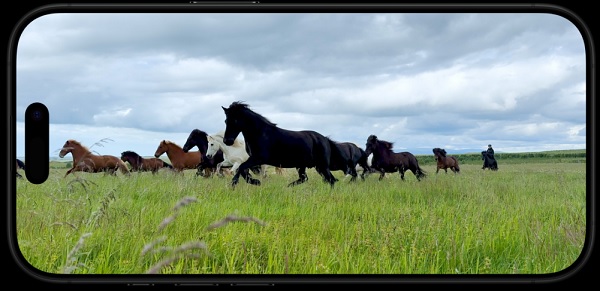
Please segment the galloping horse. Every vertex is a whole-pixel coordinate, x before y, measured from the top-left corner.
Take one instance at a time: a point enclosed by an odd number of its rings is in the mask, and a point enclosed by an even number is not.
[[[390,173],[398,171],[401,175],[401,179],[404,180],[404,175],[405,171],[410,170],[416,177],[419,181],[426,176],[426,172],[420,167],[416,158],[411,152],[404,152],[396,153],[392,151],[393,143],[379,139],[374,135],[370,135],[367,140],[365,151],[367,155],[373,154],[372,163],[371,167],[380,172],[379,180],[382,180],[386,172]]]
[[[17,171],[20,169],[25,170],[25,163],[21,160],[20,159],[16,159],[16,177],[19,178],[23,178],[21,174]]]
[[[154,175],[162,168],[166,168],[173,169],[172,165],[169,164],[161,159],[157,158],[144,158],[135,152],[131,151],[126,151],[121,153],[121,160],[125,162],[129,162],[131,166],[130,172],[131,171],[141,172],[146,171],[151,171]]]
[[[236,173],[239,166],[249,158],[249,154],[246,151],[245,143],[236,138],[234,142],[231,146],[225,145],[223,141],[224,133],[222,132],[207,136],[208,144],[208,148],[206,153],[206,157],[210,158],[220,151],[223,153],[223,161],[217,165],[217,172],[220,172],[221,167],[226,166],[232,167],[231,168],[232,173]],[[266,165],[260,165],[250,169],[256,174],[262,173],[263,178],[267,176]]]
[[[350,181],[355,181],[358,175],[357,172],[357,166],[363,167],[363,171],[370,171],[370,166],[368,165],[366,152],[354,143],[348,142],[336,142],[336,146],[337,146],[341,155],[336,155],[332,156],[330,163],[330,170],[332,171],[339,170],[343,171],[346,175],[352,175]],[[364,180],[364,175],[361,175],[362,180]]]
[[[196,169],[202,161],[201,155],[199,151],[189,152],[184,152],[182,148],[178,145],[168,140],[162,140],[157,148],[155,155],[154,153],[155,158],[159,158],[163,153],[166,153],[170,161],[172,166],[175,171],[180,172],[187,169]]]
[[[481,152],[482,156],[482,160],[484,160],[484,163],[482,168],[483,170],[488,169],[492,170],[493,171],[497,171],[498,169],[497,161],[495,160],[494,156],[486,151],[483,151]]]
[[[433,148],[433,150],[434,156],[437,162],[436,174],[438,173],[440,169],[444,169],[447,174],[447,169],[449,168],[455,173],[459,173],[460,171],[459,163],[456,157],[452,156],[447,156],[446,153],[445,149],[437,148]]]
[[[337,179],[330,173],[330,157],[339,153],[335,142],[315,131],[308,130],[300,131],[294,131],[280,128],[261,115],[253,111],[244,103],[237,101],[231,104],[228,108],[222,107],[226,116],[226,127],[223,142],[230,147],[241,132],[246,142],[249,157],[239,168],[232,179],[232,187],[237,184],[241,174],[246,182],[255,185],[260,185],[260,181],[251,177],[246,170],[255,166],[265,164],[277,167],[288,168],[297,168],[299,179],[287,185],[290,186],[297,185],[307,181],[306,168],[314,167],[324,180],[333,187]]]
[[[64,177],[65,177],[72,172],[76,171],[95,173],[102,172],[114,175],[116,175],[116,171],[119,170],[124,174],[129,175],[130,173],[126,164],[122,160],[115,156],[109,155],[95,155],[86,147],[76,140],[70,139],[65,142],[58,156],[62,159],[66,154],[71,153],[73,158],[73,163],[72,168],[67,171]]]
[[[218,164],[224,160],[222,151],[218,151],[213,157],[209,158],[206,155],[208,144],[207,133],[203,131],[198,129],[193,129],[190,133],[182,149],[186,153],[194,147],[197,146],[200,152],[202,157],[202,161],[198,167],[197,175],[201,175],[201,172],[204,171],[204,177],[208,177],[215,172]],[[218,174],[223,175],[221,171],[219,171]]]

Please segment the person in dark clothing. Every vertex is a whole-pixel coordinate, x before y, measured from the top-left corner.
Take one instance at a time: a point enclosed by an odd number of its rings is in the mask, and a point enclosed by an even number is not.
[[[487,153],[491,155],[492,159],[494,155],[494,149],[493,149],[491,144],[488,144]]]

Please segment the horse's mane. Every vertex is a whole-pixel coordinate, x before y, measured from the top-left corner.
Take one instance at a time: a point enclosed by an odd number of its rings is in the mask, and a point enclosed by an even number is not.
[[[163,140],[164,143],[168,145],[170,144],[175,146],[179,148],[183,148],[176,143],[169,140]]]
[[[193,132],[195,134],[197,134],[201,136],[205,136],[209,135],[205,132],[199,129],[194,129]]]
[[[446,153],[445,149],[438,148],[434,148],[434,152],[435,152],[439,153],[442,157],[446,157],[447,151]]]
[[[132,157],[137,158],[141,157],[140,155],[135,152],[131,151],[126,151],[121,154],[123,156],[134,156]]]
[[[394,143],[392,142],[387,141],[383,140],[377,140],[386,146],[384,147],[390,151],[392,151]]]
[[[235,101],[229,106],[229,110],[234,111],[241,113],[244,113],[252,115],[252,116],[261,120],[269,125],[274,126],[276,126],[276,124],[272,122],[265,117],[257,113],[250,109],[248,104],[247,104],[242,101]]]
[[[89,152],[91,152],[91,150],[86,146],[82,144],[78,141],[73,139],[69,139],[68,142],[69,143],[71,144],[72,143],[77,145],[81,147],[85,150]]]

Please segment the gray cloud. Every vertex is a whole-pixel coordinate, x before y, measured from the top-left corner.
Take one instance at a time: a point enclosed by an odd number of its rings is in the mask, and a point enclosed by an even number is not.
[[[27,26],[20,38],[17,54],[17,122],[22,125],[24,110],[29,103],[40,101],[48,106],[53,124],[61,130],[51,142],[59,148],[67,137],[95,142],[112,134],[122,137],[115,141],[115,152],[137,148],[144,152],[153,151],[160,136],[183,144],[188,133],[196,127],[213,134],[225,128],[222,107],[240,99],[283,128],[316,130],[337,140],[353,141],[362,146],[370,133],[395,142],[397,147],[428,155],[434,146],[460,151],[473,151],[493,142],[497,151],[532,151],[554,149],[586,148],[586,78],[585,49],[581,34],[572,23],[558,15],[535,13],[477,14],[227,14],[205,14],[51,14],[36,19]],[[136,138],[129,140],[125,132],[135,132]],[[142,133],[155,137],[152,141],[141,138]],[[18,142],[17,155],[22,154],[22,144]]]

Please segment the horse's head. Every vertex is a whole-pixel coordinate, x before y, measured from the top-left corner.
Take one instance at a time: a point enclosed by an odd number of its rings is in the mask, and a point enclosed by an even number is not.
[[[168,148],[167,142],[166,140],[162,140],[159,145],[155,152],[154,156],[157,158],[161,156],[163,153],[167,152]]]
[[[127,152],[122,152],[121,155],[120,159],[124,162],[128,162],[129,161],[128,157]]]
[[[206,146],[206,133],[198,129],[194,129],[189,135],[186,141],[186,142],[182,148],[183,151],[187,153],[190,150],[195,146],[197,146],[200,150],[201,152]]]
[[[241,121],[239,116],[237,116],[239,111],[233,108],[237,103],[233,103],[229,108],[222,107],[226,116],[225,122],[226,126],[223,140],[224,144],[229,146],[233,145],[234,141],[241,132],[241,125],[242,121]]]
[[[207,136],[208,141],[208,145],[206,153],[207,158],[211,159],[217,153],[220,148],[220,146],[215,139],[211,136]]]
[[[486,151],[482,151],[481,153],[482,157],[482,161],[483,160],[486,158],[487,152]]]
[[[446,157],[446,153],[445,149],[437,148],[435,148],[432,150],[435,156],[436,161],[438,158],[439,157]]]
[[[71,153],[74,148],[75,142],[72,140],[67,140],[63,146],[59,153],[59,157],[62,158],[66,155],[66,154]]]
[[[365,152],[368,157],[371,153],[373,153],[376,148],[377,141],[377,137],[374,135],[370,135],[367,139],[367,141],[365,147]]]
[[[138,163],[141,162],[141,156],[140,156],[136,153],[132,151],[124,151],[126,152],[122,152],[120,159],[124,162],[129,162],[130,164],[134,164],[137,160]]]

